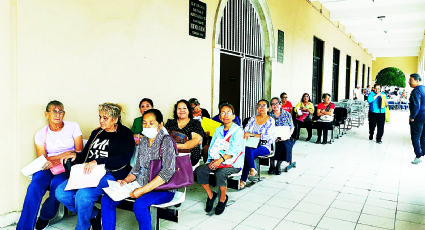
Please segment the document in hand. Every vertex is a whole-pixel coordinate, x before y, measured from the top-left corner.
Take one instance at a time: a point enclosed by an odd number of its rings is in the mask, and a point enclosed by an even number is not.
[[[249,137],[245,144],[246,147],[257,148],[260,141],[260,138],[256,137]]]
[[[282,140],[287,140],[289,139],[291,135],[290,134],[290,127],[288,126],[275,126],[275,138],[281,137],[279,138]]]
[[[28,165],[21,169],[22,174],[26,176],[29,176],[37,172],[42,170],[47,161],[47,159],[43,156],[45,155],[42,155],[40,156],[34,160],[29,164]]]
[[[208,118],[204,117],[202,120],[201,125],[205,132],[209,132],[211,137],[212,137],[216,129],[217,128],[221,126],[221,123],[218,122]]]
[[[130,183],[126,184],[122,186],[117,182],[115,181],[107,180],[109,187],[103,188],[103,189],[110,198],[115,201],[120,201],[126,198],[130,197],[130,193],[134,191],[136,189],[140,187],[142,187],[136,180]]]
[[[78,164],[71,167],[70,177],[64,191],[76,189],[93,187],[97,187],[100,181],[106,173],[105,166],[104,164],[98,165],[95,166],[90,174],[84,174],[84,166],[87,164]]]

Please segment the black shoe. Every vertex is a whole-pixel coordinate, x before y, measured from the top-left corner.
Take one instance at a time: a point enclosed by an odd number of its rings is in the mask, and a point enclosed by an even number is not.
[[[382,144],[382,141],[380,140],[378,141],[377,139],[376,143],[381,144]]]
[[[306,140],[307,142],[311,140],[311,136],[310,136],[309,137],[308,136]]]
[[[278,161],[276,167],[275,166],[275,170],[274,174],[277,175],[281,175],[281,167],[282,161]]]
[[[369,140],[373,140],[373,135],[369,135]]]
[[[208,213],[212,210],[214,203],[214,202],[217,197],[217,193],[215,192],[213,192],[213,197],[210,199],[208,196],[207,198],[205,211]]]
[[[315,143],[318,144],[322,143],[321,142],[319,138]]]
[[[327,144],[328,143],[325,139],[322,143],[323,144]]]
[[[49,224],[49,220],[44,220],[40,218],[38,218],[36,223],[35,228],[37,230],[42,230],[46,228]]]
[[[277,170],[273,167],[270,167],[268,171],[269,176],[270,175],[275,174],[275,170]]]
[[[219,215],[223,213],[226,206],[228,200],[228,196],[226,194],[226,198],[224,202],[218,202],[217,207],[216,205],[215,214],[218,215]]]
[[[101,210],[96,208],[97,207],[93,208],[98,210],[98,213],[94,218],[90,219],[91,227],[92,230],[102,230],[101,217]]]

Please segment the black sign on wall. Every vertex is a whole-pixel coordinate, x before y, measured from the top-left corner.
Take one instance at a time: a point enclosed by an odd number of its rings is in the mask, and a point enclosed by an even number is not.
[[[284,57],[284,32],[280,30],[278,30],[278,36],[277,53],[277,60],[279,63],[283,63]]]
[[[198,0],[189,0],[189,35],[205,39],[206,33],[206,3],[204,3]]]

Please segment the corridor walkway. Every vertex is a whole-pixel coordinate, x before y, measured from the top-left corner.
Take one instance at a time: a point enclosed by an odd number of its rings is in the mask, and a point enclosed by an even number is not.
[[[354,229],[358,230],[369,229],[425,229],[425,162],[415,166],[410,163],[414,157],[410,139],[408,123],[408,111],[391,111],[392,121],[386,124],[382,145],[368,140],[367,120],[361,128],[355,128],[331,145],[316,145],[314,136],[310,142],[300,141],[295,145],[293,158],[297,163],[297,167],[279,176],[267,176],[267,166],[262,171],[266,177],[264,181],[240,191],[229,190],[229,198],[236,203],[226,208],[224,214],[208,216],[203,212],[206,196],[199,184],[192,186],[188,191],[185,201],[181,207],[179,224],[161,220],[161,229],[215,229],[219,230],[232,229],[244,230],[257,229],[288,229],[292,230],[329,229]],[[137,229],[137,222],[132,212],[118,210],[118,229]],[[76,221],[76,216],[68,216],[58,223],[48,229],[74,229]]]

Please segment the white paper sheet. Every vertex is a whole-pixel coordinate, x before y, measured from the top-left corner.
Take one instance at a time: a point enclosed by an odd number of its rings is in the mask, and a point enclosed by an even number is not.
[[[22,167],[21,171],[25,176],[29,176],[39,171],[41,171],[45,164],[46,164],[47,160],[44,156],[45,155],[42,155],[40,156],[34,160],[29,164],[23,168]]]
[[[279,138],[282,140],[286,140],[290,139],[291,136],[290,131],[290,127],[288,126],[275,126],[275,138],[281,137]]]
[[[112,200],[116,201],[120,201],[126,198],[130,197],[130,193],[134,191],[137,188],[141,187],[139,183],[136,180],[130,183],[126,184],[122,186],[117,182],[115,181],[107,180],[109,187],[103,188],[103,189]]]
[[[249,137],[245,144],[246,147],[257,148],[260,140],[260,138],[256,137]]]
[[[76,189],[93,187],[97,187],[99,183],[102,178],[106,173],[105,166],[104,164],[98,165],[95,166],[90,174],[84,174],[84,166],[87,164],[78,164],[71,167],[70,177],[64,191]]]

